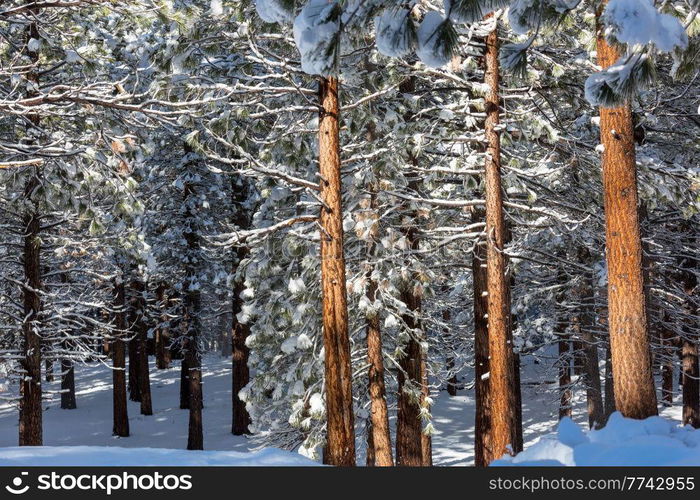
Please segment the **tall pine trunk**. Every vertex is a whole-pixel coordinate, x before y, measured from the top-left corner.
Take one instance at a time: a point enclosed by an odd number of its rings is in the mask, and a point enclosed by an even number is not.
[[[125,286],[121,277],[115,286],[115,330],[111,346],[113,366],[112,374],[113,376],[113,435],[121,437],[129,437],[129,424],[127,404],[126,363],[125,343],[124,338],[126,334],[127,323],[126,318],[126,309]]]
[[[485,130],[487,145],[485,168],[485,195],[487,286],[487,320],[488,326],[490,410],[491,422],[490,444],[492,457],[497,458],[510,451],[516,432],[516,414],[514,362],[510,314],[510,297],[506,275],[506,258],[503,251],[506,237],[501,179],[499,118],[500,114],[499,81],[499,48],[498,31],[496,27],[486,38],[484,65],[485,69],[485,83],[488,88],[485,100],[486,111]]]
[[[24,232],[23,262],[24,274],[24,285],[22,289],[24,312],[22,327],[23,342],[22,347],[20,394],[19,419],[19,446],[40,446],[43,442],[41,366],[42,362],[40,327],[40,317],[41,304],[39,292],[41,288],[41,276],[40,259],[41,245],[39,236],[41,225],[39,212],[32,198],[40,184],[39,171],[34,167],[31,177],[25,185],[24,198],[27,202],[27,208],[23,218]],[[36,22],[30,22],[25,31],[28,57],[32,64],[39,65],[39,51],[29,42],[33,39],[42,40]],[[35,89],[39,89],[39,79],[36,67],[26,74],[27,80],[33,83]],[[32,114],[28,118],[32,128],[40,125],[40,115]],[[29,97],[37,94],[38,90],[31,90],[27,93]],[[37,9],[32,9],[30,13],[38,13]]]
[[[321,108],[319,123],[319,156],[320,196],[323,205],[320,212],[320,243],[323,332],[325,357],[325,383],[327,418],[327,443],[324,455],[324,462],[331,465],[356,466],[352,382],[346,289],[346,276],[343,237],[342,189],[339,132],[339,117],[340,111],[338,91],[339,87],[337,77],[327,77],[319,80],[319,97]]]
[[[185,301],[185,321],[186,329],[184,341],[185,350],[182,368],[183,374],[186,374],[186,381],[188,396],[189,420],[187,450],[203,450],[203,434],[202,411],[203,405],[201,359],[200,343],[201,325],[201,295],[197,285],[198,277],[197,261],[201,260],[197,257],[201,251],[200,238],[194,211],[195,210],[197,194],[195,186],[190,182],[186,182],[184,188],[185,221],[184,236],[186,241],[188,255],[185,266],[185,272],[186,276],[184,289]],[[185,153],[189,154],[193,152],[189,145],[185,144]]]
[[[604,148],[602,163],[606,232],[606,254],[608,274],[608,314],[616,408],[626,417],[641,419],[657,414],[657,403],[651,368],[642,262],[642,251],[638,213],[638,200],[633,119],[629,104],[614,108],[600,107],[600,124],[601,142]],[[614,64],[620,55],[617,49],[607,43],[600,18],[606,2],[602,1],[596,14],[597,25],[597,53],[599,66],[606,68]]]

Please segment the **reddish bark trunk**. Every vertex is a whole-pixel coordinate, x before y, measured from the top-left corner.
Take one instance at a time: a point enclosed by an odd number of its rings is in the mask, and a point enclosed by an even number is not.
[[[600,120],[601,142],[604,148],[602,162],[606,233],[606,254],[608,273],[608,315],[616,409],[626,417],[641,419],[657,414],[657,403],[651,368],[642,262],[642,252],[638,212],[638,202],[634,134],[631,107],[627,104],[616,108],[600,108]],[[596,14],[598,23],[597,48],[598,62],[601,67],[606,68],[614,64],[621,54],[607,42],[599,19],[606,2],[602,1]]]
[[[320,246],[324,349],[325,353],[325,375],[327,422],[327,444],[323,462],[331,465],[356,466],[352,388],[352,376],[350,354],[343,233],[342,190],[339,133],[339,119],[340,109],[338,95],[339,87],[337,77],[320,78],[319,97],[321,108],[319,127],[319,154],[320,196],[323,204],[319,220],[321,228]]]

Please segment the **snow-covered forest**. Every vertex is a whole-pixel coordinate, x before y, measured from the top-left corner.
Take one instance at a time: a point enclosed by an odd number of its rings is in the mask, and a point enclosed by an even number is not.
[[[0,464],[184,464],[264,464],[393,466],[551,464],[579,465],[700,464],[700,294],[700,0],[7,0],[0,3]]]

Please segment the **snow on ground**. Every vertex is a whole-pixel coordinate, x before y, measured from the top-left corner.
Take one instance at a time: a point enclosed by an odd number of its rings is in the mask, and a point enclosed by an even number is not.
[[[546,436],[520,454],[497,461],[493,465],[510,466],[566,465],[572,466],[700,466],[700,431],[689,426],[681,427],[677,423],[662,417],[651,417],[644,420],[625,419],[620,413],[616,412],[610,418],[605,428],[595,431],[585,431],[571,420],[565,417],[559,424],[557,433]]]
[[[207,355],[203,360],[204,400],[203,420],[205,452],[185,452],[188,429],[188,411],[179,409],[179,361],[167,370],[158,370],[151,364],[151,379],[154,416],[142,416],[139,412],[139,403],[129,402],[130,438],[112,437],[112,412],[111,369],[100,363],[76,366],[77,410],[61,410],[58,397],[44,403],[44,448],[17,448],[18,418],[16,406],[7,402],[0,403],[0,465],[39,464],[84,464],[87,459],[90,464],[229,465],[251,463],[266,465],[288,464],[299,465],[310,463],[298,454],[272,450],[254,451],[255,446],[248,437],[231,435],[231,377],[230,360],[216,355]],[[433,422],[436,432],[433,436],[434,464],[443,465],[473,465],[474,416],[475,406],[473,389],[464,389],[452,398],[444,391],[434,391]],[[541,364],[523,365],[523,425],[526,450],[542,441],[552,444],[551,433],[556,431],[558,415],[558,396],[548,360],[543,358]],[[575,390],[574,419],[582,425],[586,419],[584,390]],[[358,463],[364,463],[364,436],[358,436]],[[676,405],[662,414],[667,417],[679,419],[680,406]],[[57,391],[60,382],[44,383],[45,389]],[[107,456],[105,447],[113,447]]]
[[[321,464],[310,460],[297,453],[270,448],[254,452],[210,451],[192,451],[161,448],[133,448],[90,446],[51,446],[47,447],[20,447],[0,448],[0,466],[49,466],[53,465],[70,466],[235,466],[316,466]]]

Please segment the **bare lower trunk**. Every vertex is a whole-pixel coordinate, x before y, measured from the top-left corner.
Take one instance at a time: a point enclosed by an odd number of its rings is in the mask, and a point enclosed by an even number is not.
[[[146,285],[141,281],[135,281],[133,284],[135,315],[135,332],[137,345],[138,375],[138,380],[140,400],[140,411],[142,415],[148,416],[153,414],[150,384],[150,379],[147,344],[147,338],[148,326],[146,322]]]
[[[419,396],[415,392],[420,392],[422,379],[421,366],[421,350],[419,342],[412,337],[404,349],[405,354],[399,361],[400,369],[398,375],[398,400],[396,438],[396,463],[400,466],[423,466],[423,450]],[[413,327],[414,321],[411,316],[403,319],[408,323],[409,327]],[[404,297],[401,299],[405,302],[408,298]]]
[[[75,409],[77,406],[76,402],[74,368],[72,360],[65,358],[61,360],[61,409]]]
[[[320,78],[319,98],[322,109],[319,124],[319,154],[320,196],[323,204],[319,219],[321,230],[320,239],[322,308],[325,361],[325,376],[327,419],[327,444],[324,462],[331,465],[356,466],[355,452],[354,419],[352,392],[352,376],[350,355],[343,232],[342,191],[339,132],[339,119],[340,109],[338,95],[339,87],[337,77]]]
[[[570,339],[567,334],[560,332],[558,341],[559,361],[559,390],[560,396],[559,419],[572,416],[571,363]],[[560,324],[561,327],[566,328],[566,325]]]
[[[189,422],[187,450],[203,450],[203,432],[202,415],[203,401],[202,386],[201,359],[197,347],[189,347],[187,353],[187,364],[189,372]]]
[[[371,419],[371,425],[369,429],[371,448],[368,448],[368,462],[371,454],[372,465],[379,466],[394,466],[393,462],[386,396],[384,373],[384,366],[379,315],[367,318],[367,353],[369,366],[368,371]],[[367,293],[368,300],[374,303],[377,287],[376,282],[370,281]]]
[[[180,379],[180,409],[189,409],[190,402],[189,377],[189,371],[186,357],[184,357],[181,362]]]
[[[113,434],[116,436],[125,437],[129,437],[129,424],[127,408],[126,360],[124,337],[126,328],[126,311],[125,288],[123,281],[119,281],[115,287],[115,305],[116,313],[114,338],[111,346],[113,366]]]
[[[232,434],[237,435],[248,434],[251,421],[244,402],[239,398],[239,393],[249,382],[249,374],[248,361],[250,350],[245,343],[250,331],[249,325],[238,322],[237,315],[242,311],[243,301],[241,294],[245,288],[243,282],[239,280],[234,287],[233,301],[232,350],[232,402],[233,406],[232,425]],[[238,253],[238,263],[247,255],[247,248],[239,248]]]
[[[167,311],[169,303],[169,300],[166,295],[167,288],[165,284],[160,284],[156,291],[156,300],[161,312],[160,324],[158,326],[155,333],[155,346],[156,368],[161,369],[165,369],[169,368],[170,362],[170,352],[169,348],[170,340]]]
[[[400,466],[429,466],[432,462],[432,455],[430,437],[423,433],[421,411],[425,405],[428,391],[426,367],[424,358],[426,354],[421,347],[424,333],[420,318],[421,310],[421,298],[415,287],[416,283],[414,275],[413,280],[405,283],[401,295],[401,301],[406,305],[407,311],[402,317],[409,338],[405,350],[405,355],[399,359],[400,370],[398,380],[398,404],[396,436],[396,463]],[[419,250],[418,229],[415,225],[409,225],[405,230],[406,239],[411,250],[415,251]],[[410,179],[408,188],[416,192],[419,188],[417,179]]]
[[[699,384],[700,371],[698,363],[698,347],[696,342],[692,340],[684,339],[682,348],[683,388],[682,386],[683,406],[683,410],[682,421],[683,425],[690,425],[696,428],[700,428],[700,382]]]
[[[614,380],[612,365],[611,355],[609,346],[606,347],[605,376],[605,404],[604,423],[606,423],[609,417],[616,409],[615,403]]]
[[[24,264],[24,280],[26,285],[23,289],[24,319],[22,326],[23,338],[23,357],[20,364],[22,372],[20,391],[21,395],[20,405],[19,446],[42,446],[42,419],[41,340],[39,328],[39,316],[41,307],[39,292],[41,287],[40,254],[40,219],[36,213],[31,212],[24,217],[25,229],[23,258]],[[29,199],[39,183],[38,177],[34,175],[25,188],[25,197]]]
[[[130,401],[141,402],[140,370],[139,349],[139,338],[132,330],[128,333],[131,337],[128,343],[128,355],[129,359],[128,366],[128,385],[129,397]],[[133,314],[130,314],[131,319],[130,323],[133,323]]]
[[[642,252],[638,212],[638,202],[634,134],[631,107],[627,104],[616,108],[600,108],[600,120],[601,142],[604,148],[602,162],[606,233],[606,256],[608,272],[608,317],[615,389],[616,408],[626,417],[641,419],[657,414],[657,399],[652,376],[642,264]],[[599,22],[597,44],[598,64],[605,69],[614,64],[620,55],[617,49],[607,43],[602,27]],[[606,2],[602,2],[597,13],[598,21]]]

